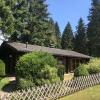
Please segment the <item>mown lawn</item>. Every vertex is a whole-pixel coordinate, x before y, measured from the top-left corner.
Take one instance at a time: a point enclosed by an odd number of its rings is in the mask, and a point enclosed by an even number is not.
[[[98,85],[93,87],[92,87],[79,92],[77,92],[73,94],[60,99],[58,100],[100,100],[100,85]]]

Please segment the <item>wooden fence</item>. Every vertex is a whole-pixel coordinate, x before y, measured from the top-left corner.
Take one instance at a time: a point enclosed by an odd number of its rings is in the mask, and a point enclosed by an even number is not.
[[[65,81],[58,83],[47,85],[46,85],[39,87],[33,87],[26,90],[22,90],[14,92],[10,94],[5,95],[2,99],[3,100],[54,100],[60,97],[68,95],[80,90],[85,89],[85,88],[100,84],[100,72],[99,74],[95,74],[87,76],[78,77],[68,81]]]

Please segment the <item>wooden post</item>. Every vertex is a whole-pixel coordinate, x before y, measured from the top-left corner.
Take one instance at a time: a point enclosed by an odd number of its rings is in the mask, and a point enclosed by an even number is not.
[[[80,58],[79,60],[79,64],[78,65],[80,64]]]
[[[75,59],[75,69],[77,65],[76,61],[76,57]]]
[[[63,73],[67,73],[66,68],[67,67],[66,64],[66,57],[63,57],[63,61],[64,69],[65,72]]]
[[[70,72],[72,72],[73,68],[73,64],[72,60],[74,59],[70,58]]]

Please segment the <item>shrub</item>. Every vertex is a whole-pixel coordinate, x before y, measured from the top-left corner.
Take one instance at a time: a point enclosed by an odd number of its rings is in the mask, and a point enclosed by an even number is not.
[[[100,58],[94,58],[92,59],[91,59],[89,63],[88,63],[86,67],[89,73],[92,74],[100,73]]]
[[[18,81],[17,85],[17,89],[26,89],[24,88],[29,87],[33,86],[33,82],[30,80],[22,78],[18,78],[18,79],[17,83]]]
[[[74,72],[74,76],[76,77],[81,76],[85,76],[89,75],[88,71],[85,66],[84,68],[84,65],[78,65],[80,66],[76,68]]]
[[[1,59],[0,62],[0,76],[5,76],[5,64]]]
[[[60,80],[63,80],[64,78],[64,65],[60,64],[58,64],[58,75],[60,78]]]
[[[86,70],[88,70],[89,74],[93,74],[100,73],[100,68],[96,67],[92,66],[94,67],[90,67]]]
[[[90,60],[89,63],[80,65],[81,66],[87,69],[87,70],[89,74],[93,74],[100,73],[100,58],[94,58]]]
[[[26,88],[33,85],[39,86],[45,84],[47,84],[55,82],[60,81],[60,79],[57,74],[57,71],[58,73],[56,66],[57,68],[57,62],[52,55],[44,52],[31,52],[33,53],[26,54],[21,57],[18,62],[16,66],[16,76],[18,87],[22,88],[24,87],[20,84],[25,83],[24,88],[26,87]],[[30,84],[28,84],[28,81],[30,81]],[[34,84],[31,84],[32,83]]]

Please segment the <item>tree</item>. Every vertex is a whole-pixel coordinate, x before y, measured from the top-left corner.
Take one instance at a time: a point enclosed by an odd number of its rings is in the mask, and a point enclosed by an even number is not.
[[[30,5],[29,8],[30,6],[29,10],[30,14],[29,15],[29,24],[28,22],[29,26],[28,24],[29,27],[28,27],[31,33],[32,33],[31,38],[32,36],[31,43],[34,44],[42,45],[49,46],[50,44],[50,40],[47,38],[50,37],[52,33],[50,32],[49,25],[49,20],[48,22],[49,18],[48,17],[47,4],[45,4],[45,0],[35,0],[33,1],[32,1],[28,4]],[[48,45],[47,43],[48,41]]]
[[[57,43],[56,46],[57,48],[61,48],[61,34],[58,23],[56,21],[55,26],[55,31]]]
[[[14,19],[15,17],[15,23],[14,28],[15,26],[15,30],[13,34],[13,36],[12,34],[10,38],[12,42],[13,40],[13,39],[17,41],[17,39],[18,41],[20,37],[20,42],[21,41],[24,42],[23,39],[22,37],[21,39],[21,36],[25,35],[24,36],[28,34],[28,35],[31,34],[31,33],[28,27],[29,17],[29,9],[28,5],[30,1],[24,0],[16,0],[16,5],[14,5],[13,10],[12,8]],[[31,42],[29,40],[26,42]],[[15,36],[17,37],[12,37]]]
[[[14,20],[13,12],[11,10],[11,6],[9,5],[8,7],[8,1],[2,0],[0,0],[0,30],[1,30],[3,35],[6,36],[4,35],[9,35],[14,32],[14,24],[15,18]]]
[[[0,0],[0,30],[2,30],[2,33],[5,34],[10,34],[10,41],[15,41],[28,42],[32,44],[42,45],[49,46],[50,46],[52,40],[50,40],[53,33],[50,31],[49,24],[49,14],[47,8],[48,7],[44,0]]]
[[[81,53],[86,54],[87,54],[87,42],[86,29],[82,18],[80,18],[78,23],[77,30],[76,35],[75,33],[74,46],[74,50]]]
[[[87,30],[88,42],[89,54],[93,56],[100,56],[100,0],[92,0],[92,8],[90,9],[90,13],[88,19],[89,21]]]
[[[17,41],[19,35],[20,37],[21,35],[22,34],[30,31],[27,29],[27,25],[28,25],[26,20],[28,17],[28,10],[26,4],[27,6],[27,0],[0,0],[0,23],[3,23],[1,24],[0,25],[0,30],[1,30],[3,34],[8,36],[9,34],[10,39],[9,37],[10,41]]]
[[[57,42],[56,38],[55,29],[55,23],[53,19],[51,18],[50,18],[48,26],[49,28],[50,35],[48,37],[48,41],[46,42],[49,47],[56,47]],[[48,45],[48,43],[49,43],[49,44]]]
[[[63,49],[73,49],[73,43],[72,42],[73,38],[73,34],[71,26],[69,22],[68,23],[66,26],[62,35],[62,39],[61,44]]]

